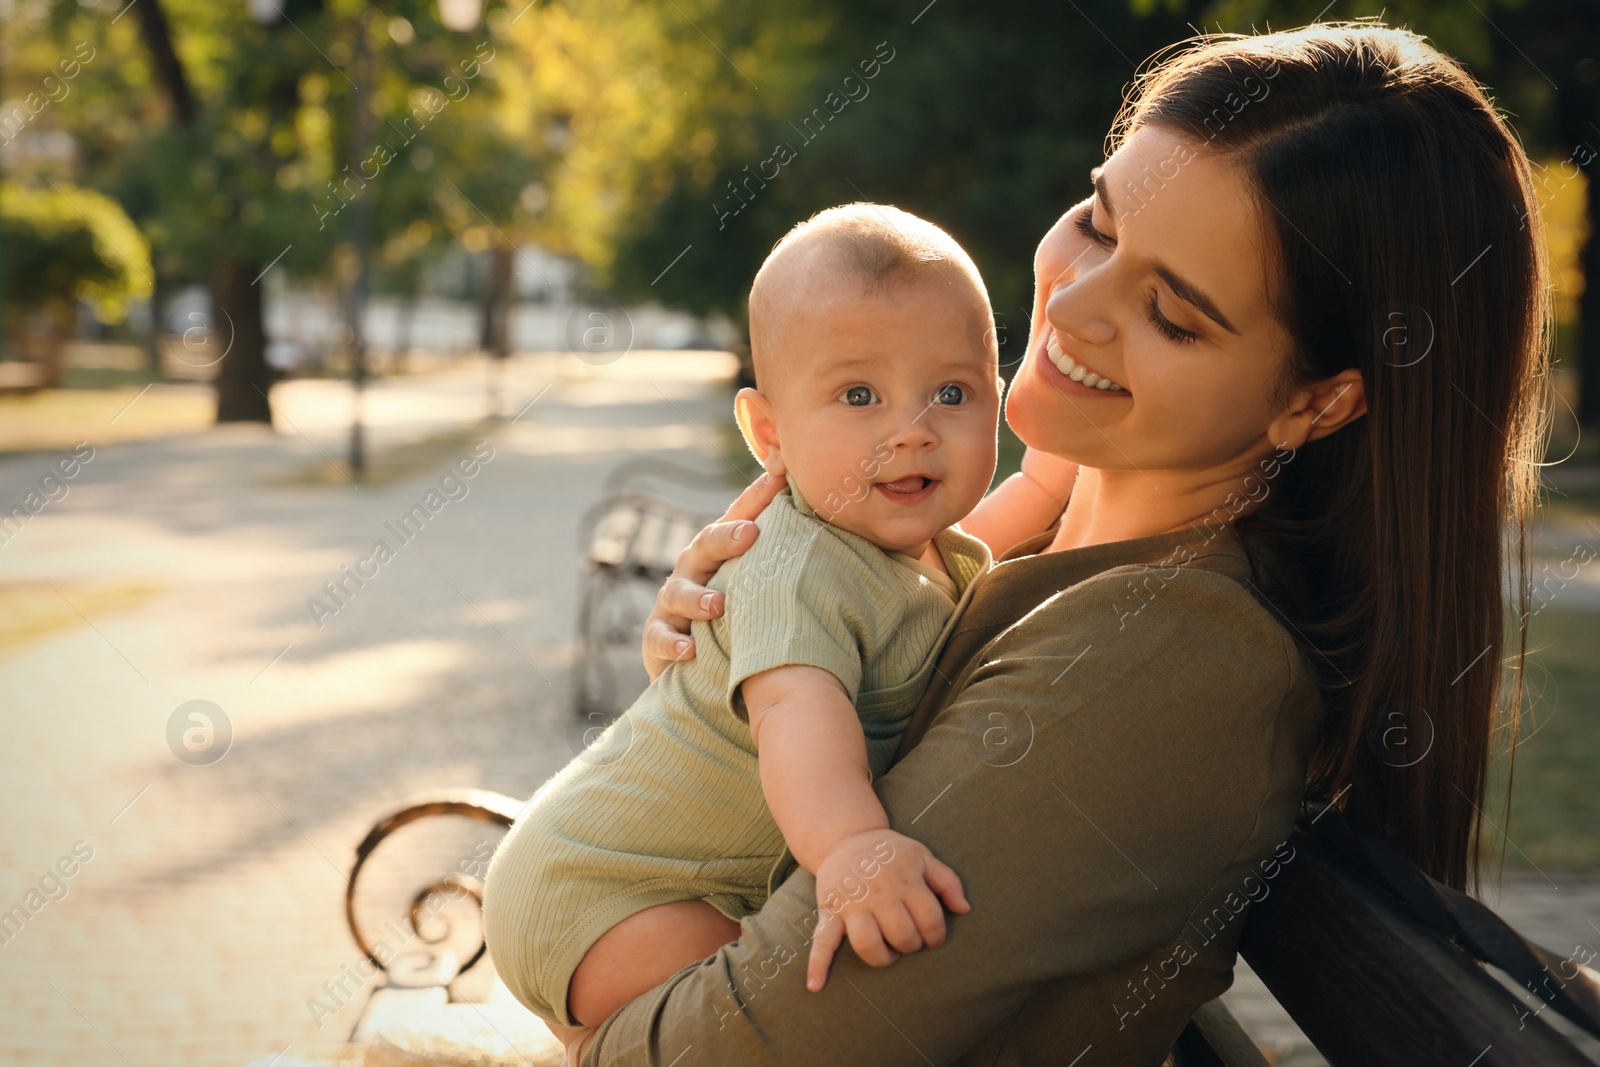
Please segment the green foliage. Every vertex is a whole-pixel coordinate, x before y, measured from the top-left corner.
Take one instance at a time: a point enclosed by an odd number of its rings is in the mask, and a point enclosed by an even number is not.
[[[1206,29],[1247,33],[1286,29],[1308,24],[1321,13],[1321,22],[1379,17],[1385,25],[1406,27],[1428,37],[1432,44],[1458,60],[1481,71],[1492,61],[1495,30],[1489,19],[1498,16],[1497,8],[1517,6],[1504,0],[1480,0],[1476,5],[1434,0],[1403,0],[1399,3],[1386,3],[1375,0],[1352,0],[1329,7],[1324,0],[1220,0],[1207,11],[1203,24]]]
[[[649,81],[626,66],[620,76],[672,131],[647,141],[648,151],[618,152],[606,190],[593,190],[563,167],[551,172],[568,216],[602,217],[611,247],[587,255],[620,294],[743,319],[743,299],[755,270],[773,242],[795,223],[827,205],[858,200],[891,202],[946,226],[974,256],[984,273],[1005,337],[1019,345],[1031,305],[1031,257],[1037,241],[1064,209],[1088,193],[1087,170],[1103,158],[1103,140],[1137,61],[1189,32],[1183,11],[1161,10],[1141,19],[1124,7],[1095,8],[1089,18],[1071,5],[937,3],[912,24],[902,4],[836,1],[831,3],[761,5],[758,17],[740,5],[703,2],[641,16],[605,36],[566,34],[567,63],[618,74],[617,57],[657,49]],[[529,15],[536,34],[544,24],[597,18],[610,7],[603,0],[577,0]],[[624,206],[609,216],[591,206],[608,194]],[[649,136],[657,129],[641,115],[632,124]]]
[[[0,245],[5,249],[0,261],[6,302],[16,308],[25,309],[80,300],[90,301],[99,319],[109,323],[122,320],[129,298],[150,295],[149,247],[117,203],[93,191],[58,183],[53,190],[32,189],[9,180],[0,182]]]
[[[1485,830],[1485,841],[1514,868],[1554,871],[1600,871],[1600,842],[1593,830],[1600,818],[1600,797],[1593,788],[1594,769],[1600,757],[1600,733],[1593,720],[1593,709],[1600,698],[1600,675],[1595,671],[1592,650],[1600,646],[1600,613],[1556,600],[1548,587],[1535,597],[1530,632],[1526,696],[1514,764],[1514,783],[1510,823],[1501,822],[1510,752],[1501,753],[1495,767],[1494,792],[1485,810],[1507,836],[1494,829]],[[1516,615],[1510,612],[1507,626],[1508,656],[1517,648]],[[1553,567],[1535,574],[1548,580]],[[1553,606],[1542,606],[1540,597],[1553,602]]]
[[[702,184],[712,180],[719,162],[755,150],[753,118],[760,110],[794,100],[814,72],[838,13],[791,0],[743,6],[719,0],[675,0],[674,4],[640,4],[630,0],[572,0],[530,8],[509,28],[508,41],[517,54],[501,69],[504,123],[539,155],[548,206],[534,221],[533,234],[550,247],[577,256],[594,268],[601,286],[613,281],[623,234],[657,209],[683,175]]]
[[[289,248],[278,269],[328,281],[347,277],[354,201],[368,205],[379,277],[414,278],[418,258],[454,239],[472,250],[530,239],[581,258],[613,293],[742,318],[744,291],[774,239],[818,208],[858,199],[891,201],[945,225],[973,252],[989,284],[1004,337],[1016,341],[1030,298],[1030,256],[1040,233],[1087,190],[1086,170],[1103,158],[1104,137],[1138,63],[1201,28],[1250,31],[1379,12],[1377,0],[1326,10],[1320,0],[1129,0],[1109,5],[939,1],[916,13],[888,0],[774,0],[758,5],[706,0],[644,5],[631,0],[489,3],[480,29],[457,35],[440,26],[434,1],[286,0],[287,18],[267,27],[249,21],[246,3],[162,0],[200,111],[191,130],[175,124],[132,13],[117,18],[120,3],[67,1],[21,7],[7,32],[14,54],[7,85],[38,83],[73,55],[91,55],[65,97],[33,121],[71,131],[83,151],[76,180],[112,194],[141,227],[165,276],[201,279],[221,254],[264,264]],[[1546,67],[1531,20],[1538,5],[1485,1],[1478,6],[1412,0],[1380,8],[1388,22],[1409,24],[1483,72],[1503,65],[1496,25],[1510,26]],[[1533,71],[1510,80],[1519,120],[1539,124],[1551,86]],[[370,84],[369,119],[356,119],[360,83]]]
[[[531,114],[571,111],[575,145],[548,165],[553,203],[542,238],[594,265],[600,282],[624,297],[658,300],[700,313],[721,311],[740,321],[749,280],[774,239],[816,209],[853,200],[889,201],[946,225],[973,254],[988,281],[1004,339],[1017,342],[1030,305],[1032,247],[1061,211],[1088,192],[1086,171],[1103,158],[1104,138],[1139,62],[1201,30],[1250,32],[1381,13],[1388,23],[1410,25],[1486,78],[1503,67],[1498,25],[1526,5],[1486,0],[1479,6],[1409,0],[1398,7],[1362,0],[1329,13],[1321,0],[1129,0],[1119,5],[1043,5],[1012,0],[976,5],[942,0],[910,22],[904,5],[875,0],[751,6],[706,0],[659,7],[612,0],[572,0],[529,12],[512,37],[523,56],[512,93]],[[1542,79],[1520,78],[1511,94],[1513,109],[1533,120],[1550,106]],[[895,56],[868,81],[860,68],[882,45]]]
[[[288,249],[278,268],[310,279],[337,280],[348,265],[355,202],[367,201],[373,247],[390,267],[409,262],[436,243],[491,225],[512,240],[522,220],[517,198],[533,176],[534,160],[502,126],[493,106],[499,69],[508,63],[494,42],[508,15],[497,7],[477,30],[456,34],[440,25],[433,0],[395,0],[379,8],[348,0],[286,0],[284,18],[268,26],[251,21],[246,3],[162,0],[175,46],[199,108],[192,127],[178,123],[132,13],[114,20],[117,8],[66,0],[48,9],[29,10],[7,31],[25,62],[7,76],[8,86],[41,78],[81,40],[96,56],[74,83],[72,92],[35,123],[71,132],[81,147],[80,180],[117,198],[143,231],[165,276],[203,281],[221,256],[264,265]],[[366,109],[353,100],[366,83]]]

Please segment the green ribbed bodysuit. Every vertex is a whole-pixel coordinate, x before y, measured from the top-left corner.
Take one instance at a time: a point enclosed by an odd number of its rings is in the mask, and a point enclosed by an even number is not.
[[[841,681],[859,712],[872,776],[885,773],[933,672],[935,660],[970,594],[973,579],[993,565],[986,545],[954,529],[933,539],[949,575],[826,523],[792,488],[781,494],[755,519],[761,532],[752,550],[723,565],[709,585],[726,593],[727,610],[718,620],[692,622],[696,657],[670,665],[597,742],[541,786],[499,846],[485,881],[484,934],[498,973],[518,999],[550,1023],[576,1025],[566,1010],[571,974],[595,940],[622,919],[646,907],[675,900],[703,899],[735,921],[760,909],[772,889],[771,877],[790,856],[761,792],[757,755],[738,690],[744,679],[782,665],[807,664],[827,670]]]

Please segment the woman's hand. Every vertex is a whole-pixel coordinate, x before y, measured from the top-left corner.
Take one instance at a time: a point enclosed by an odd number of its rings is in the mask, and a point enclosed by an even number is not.
[[[642,650],[644,665],[652,681],[675,660],[694,658],[694,642],[689,636],[690,620],[716,618],[725,608],[723,595],[704,586],[722,563],[749,550],[759,532],[754,520],[787,484],[783,476],[764,474],[735,499],[720,519],[704,528],[678,557],[676,567],[658,594],[654,608],[643,627]]]

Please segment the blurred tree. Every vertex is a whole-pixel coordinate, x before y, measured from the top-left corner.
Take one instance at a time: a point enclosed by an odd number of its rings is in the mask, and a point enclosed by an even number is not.
[[[364,282],[362,244],[381,250],[384,263],[402,275],[429,246],[493,219],[504,227],[513,219],[533,161],[503,130],[493,106],[497,71],[495,38],[512,16],[495,8],[486,23],[460,33],[445,28],[430,0],[394,0],[378,9],[359,0],[254,0],[216,4],[198,0],[137,0],[131,5],[62,0],[21,30],[38,54],[67,53],[79,39],[103,53],[49,120],[80,144],[82,180],[121,201],[150,242],[162,288],[193,280],[210,285],[215,328],[230,345],[218,377],[218,420],[270,420],[261,281],[268,270],[339,282],[347,291]],[[364,213],[369,221],[364,235],[355,224]],[[460,204],[463,189],[476,207]]]
[[[219,398],[219,417],[265,417],[258,278],[266,268],[334,279],[359,292],[370,245],[380,275],[414,287],[419,257],[449,237],[491,259],[483,335],[486,347],[504,350],[511,276],[525,268],[513,250],[530,239],[587,262],[595,285],[622,298],[649,299],[741,321],[747,283],[771,243],[795,222],[829,203],[887,199],[945,225],[973,252],[990,285],[1008,362],[1026,333],[1032,247],[1060,211],[1087,191],[1087,169],[1102,159],[1105,134],[1139,62],[1200,28],[1296,26],[1326,10],[1317,0],[1136,0],[1104,7],[940,0],[912,16],[887,0],[777,0],[758,6],[701,0],[647,6],[624,0],[580,0],[490,10],[483,30],[459,34],[443,29],[431,2],[395,0],[378,9],[356,0],[250,0],[265,25],[247,19],[245,4],[139,0],[121,22],[110,0],[66,0],[31,18],[48,20],[49,51],[65,54],[79,37],[108,52],[58,112],[83,147],[83,182],[111,191],[151,239],[158,280],[209,279],[237,336]],[[1594,0],[1543,0],[1512,8],[1431,0],[1387,8],[1385,18],[1426,32],[1506,97],[1534,154],[1568,158],[1573,176],[1595,165],[1585,129],[1595,119]],[[1600,361],[1600,329],[1588,328],[1581,345],[1586,363]],[[1600,373],[1585,374],[1585,417],[1593,420]],[[1600,288],[1583,295],[1584,320],[1596,322]],[[1337,14],[1353,18],[1378,5],[1354,0]],[[166,109],[152,109],[152,86],[165,86]]]
[[[1008,360],[1025,333],[1033,245],[1062,209],[1087,191],[1086,171],[1103,157],[1103,139],[1138,63],[1201,28],[1247,32],[1300,25],[1329,12],[1325,0],[1135,0],[1113,6],[1047,5],[1010,0],[980,5],[944,0],[907,19],[904,5],[875,0],[800,5],[783,0],[753,9],[719,0],[683,0],[661,8],[613,0],[573,0],[529,13],[512,38],[531,62],[515,66],[506,101],[527,101],[529,114],[571,113],[571,147],[550,161],[551,205],[544,238],[592,264],[598,283],[628,298],[653,298],[700,313],[721,311],[741,323],[748,281],[774,239],[821,206],[858,199],[889,200],[947,226],[974,255],[988,280]],[[1339,19],[1374,14],[1418,30],[1464,62],[1507,103],[1534,158],[1567,160],[1549,179],[1559,185],[1597,166],[1595,26],[1600,26],[1600,0],[1547,0],[1460,5],[1449,0],[1357,1],[1339,6]],[[1584,420],[1600,418],[1600,302],[1600,286],[1588,286],[1581,300]],[[1590,180],[1590,234],[1600,233],[1600,187]],[[1589,274],[1600,266],[1600,241],[1590,239],[1582,255]]]
[[[1519,128],[1534,150],[1561,161],[1541,173],[1541,203],[1546,205],[1577,179],[1585,185],[1587,227],[1578,239],[1579,278],[1567,279],[1567,290],[1582,287],[1577,299],[1575,354],[1579,380],[1579,424],[1600,435],[1600,0],[1550,0],[1491,12],[1496,27],[1490,70],[1496,86],[1503,87],[1517,108]]]
[[[822,207],[853,200],[889,201],[946,226],[976,258],[989,285],[1009,360],[1023,344],[1031,305],[1031,257],[1036,242],[1062,210],[1088,191],[1087,170],[1103,158],[1103,139],[1138,60],[1189,32],[1181,9],[1140,17],[1124,6],[1083,8],[1005,0],[981,5],[944,1],[909,19],[905,5],[880,0],[766,4],[756,8],[713,0],[682,0],[659,9],[611,0],[576,0],[530,13],[515,41],[532,59],[528,90],[534,98],[572,111],[572,148],[552,166],[552,213],[571,250],[596,267],[598,280],[624,297],[659,300],[700,313],[721,312],[742,324],[749,280],[773,242],[795,223]]]
[[[797,0],[773,0],[756,8],[718,0],[657,5],[618,0],[573,0],[534,8],[512,25],[510,39],[519,56],[501,72],[507,121],[543,160],[544,183],[534,196],[533,235],[550,248],[579,258],[595,269],[598,284],[611,285],[622,233],[652,211],[686,174],[702,184],[711,181],[719,161],[755,147],[750,122],[756,110],[794,98],[818,62],[819,44],[833,22],[830,14],[815,15]]]
[[[13,357],[37,362],[42,365],[41,386],[56,386],[62,373],[62,350],[75,324],[75,303],[88,302],[101,322],[118,322],[126,315],[130,298],[149,296],[151,289],[148,249],[137,229],[113,200],[89,190],[59,183],[49,192],[26,187],[12,181],[0,181],[0,246],[5,250],[0,265],[0,293],[4,293],[7,348]]]

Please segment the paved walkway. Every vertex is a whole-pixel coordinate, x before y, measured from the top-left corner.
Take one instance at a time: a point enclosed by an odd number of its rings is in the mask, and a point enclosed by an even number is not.
[[[37,905],[21,929],[0,934],[0,1061],[19,1064],[146,1065],[260,1063],[338,1042],[354,1023],[356,952],[345,931],[341,904],[351,850],[373,819],[419,789],[476,785],[523,797],[568,760],[577,744],[568,710],[577,571],[576,516],[600,495],[603,476],[625,459],[662,454],[708,471],[708,503],[733,493],[725,358],[635,352],[609,367],[591,367],[570,356],[514,360],[507,379],[505,410],[522,415],[486,436],[494,453],[460,489],[440,480],[483,439],[470,425],[484,409],[481,370],[377,383],[368,403],[374,449],[408,454],[416,473],[353,490],[325,462],[344,448],[349,396],[339,382],[293,382],[274,391],[279,432],[240,427],[99,448],[45,508],[0,549],[0,592],[29,607],[37,635],[0,657],[0,778],[4,783],[0,910]],[[1552,947],[1600,943],[1600,891],[1557,877],[1562,889],[1515,879],[1504,911]],[[1289,1063],[1311,1062],[1243,973],[1230,1002]],[[366,557],[384,539],[394,554],[318,623],[307,605]],[[0,459],[0,502],[21,501],[63,452]],[[221,708],[233,735],[222,759],[220,735],[184,737],[179,707],[200,699]],[[403,542],[389,529],[433,488],[450,495],[421,532]]]
[[[665,454],[721,475],[729,358],[633,353],[614,366],[593,369],[574,358],[517,361],[507,381],[507,411],[527,413],[490,437],[494,455],[407,545],[388,532],[481,438],[447,439],[429,468],[408,479],[358,490],[314,484],[312,474],[343,447],[349,400],[337,382],[296,382],[274,392],[281,432],[239,427],[100,449],[46,508],[0,549],[1,588],[43,583],[90,616],[0,657],[0,780],[4,781],[0,911],[25,902],[43,878],[55,896],[0,947],[0,1062],[38,1064],[242,1064],[343,1037],[355,1019],[349,1008],[318,1025],[307,1003],[359,961],[341,916],[351,851],[375,817],[419,789],[476,785],[525,797],[571,757],[567,686],[577,583],[576,515],[600,495],[603,476],[626,458]],[[375,388],[369,408],[378,450],[455,429],[483,412],[481,371],[424,380],[402,379]],[[226,758],[205,767],[181,763],[168,744],[169,722],[181,704],[206,699],[223,709],[234,733]],[[382,539],[396,552],[320,629],[306,605]],[[24,499],[61,453],[0,460],[0,502]],[[59,882],[52,869],[64,856],[73,876]],[[136,604],[96,615],[94,603]],[[730,482],[714,485],[714,500],[732,496]]]

